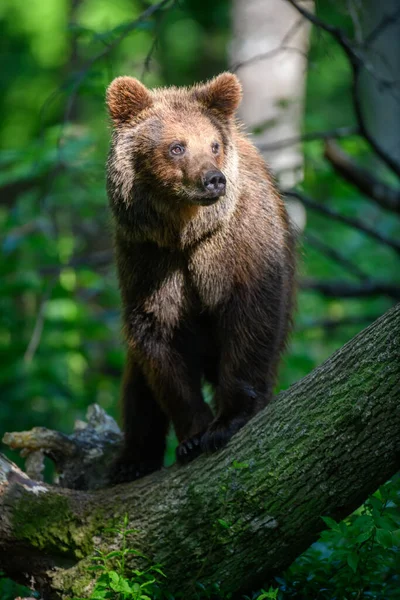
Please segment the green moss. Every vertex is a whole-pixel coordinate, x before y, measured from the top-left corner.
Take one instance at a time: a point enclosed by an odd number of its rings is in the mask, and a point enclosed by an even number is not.
[[[89,571],[88,568],[92,564],[89,558],[79,562],[77,565],[67,570],[63,569],[54,573],[52,580],[52,585],[53,589],[58,591],[61,597],[70,599],[71,598],[75,598],[88,597],[90,594],[95,584],[96,578],[95,574]]]
[[[92,551],[92,531],[88,531],[88,526],[78,521],[70,509],[68,497],[51,494],[41,494],[37,496],[30,494],[29,503],[24,495],[16,502],[13,511],[13,528],[16,538],[27,541],[32,545],[40,549],[47,549],[54,548],[60,553],[67,553],[77,558],[82,558]]]

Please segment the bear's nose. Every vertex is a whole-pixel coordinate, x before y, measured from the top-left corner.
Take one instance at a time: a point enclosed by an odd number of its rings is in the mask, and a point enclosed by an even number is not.
[[[203,178],[203,182],[204,188],[208,191],[217,195],[223,195],[225,192],[226,183],[226,179],[222,172],[217,170],[211,170],[205,173]]]

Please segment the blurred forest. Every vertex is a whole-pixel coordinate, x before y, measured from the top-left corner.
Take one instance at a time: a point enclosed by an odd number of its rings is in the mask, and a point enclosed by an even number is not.
[[[227,0],[197,0],[153,2],[134,0],[33,0],[3,0],[0,4],[1,87],[0,104],[0,246],[0,384],[1,392],[0,433],[44,426],[69,433],[75,420],[83,417],[89,404],[96,402],[116,418],[124,351],[119,310],[119,295],[112,258],[112,239],[105,187],[105,166],[110,130],[104,102],[105,88],[114,76],[129,74],[139,78],[148,86],[193,84],[233,67],[231,56],[233,4]],[[279,389],[284,389],[306,374],[394,304],[400,297],[399,253],[400,245],[399,199],[396,210],[388,210],[340,176],[326,157],[326,131],[340,139],[340,147],[359,164],[393,189],[400,179],[378,159],[363,135],[359,135],[351,90],[355,70],[334,36],[318,27],[312,27],[307,67],[305,109],[302,119],[304,177],[295,194],[306,209],[305,227],[300,236],[300,290],[292,340],[281,370]],[[282,598],[400,598],[400,543],[399,482],[395,478],[344,524],[326,523],[332,529],[285,577],[276,579]],[[319,19],[341,29],[351,40],[360,41],[359,20],[373,2],[321,0],[314,10]],[[268,122],[251,127],[255,144],[261,131],[268,140]],[[0,598],[13,597],[12,583],[0,584]],[[171,438],[167,463],[172,460],[175,441]],[[393,96],[400,102],[400,90],[392,87]],[[0,450],[19,462],[3,445]],[[269,60],[280,60],[275,52]],[[397,31],[400,39],[400,14]]]

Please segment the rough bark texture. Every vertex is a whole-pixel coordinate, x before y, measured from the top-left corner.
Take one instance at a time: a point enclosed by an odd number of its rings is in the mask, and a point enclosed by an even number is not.
[[[92,576],[85,571],[94,548],[115,549],[120,542],[102,534],[103,528],[121,521],[127,512],[130,526],[138,531],[129,540],[131,546],[142,551],[165,568],[168,588],[174,593],[180,591],[187,600],[194,596],[194,583],[199,580],[205,584],[220,582],[223,588],[237,593],[253,589],[284,568],[315,539],[323,524],[320,515],[343,518],[398,469],[400,454],[400,304],[357,336],[312,373],[280,395],[241,431],[224,450],[212,456],[200,458],[185,468],[172,467],[134,483],[94,492],[78,492],[34,483],[7,463],[0,463],[0,565],[9,575],[33,574],[48,594],[68,596],[88,593]]]

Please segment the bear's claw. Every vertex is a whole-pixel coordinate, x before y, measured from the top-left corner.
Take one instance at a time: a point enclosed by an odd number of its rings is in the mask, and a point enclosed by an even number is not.
[[[179,445],[176,450],[176,458],[179,463],[184,464],[193,460],[202,453],[201,444],[201,440],[204,433],[200,433],[186,440],[182,441]]]

